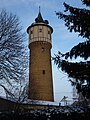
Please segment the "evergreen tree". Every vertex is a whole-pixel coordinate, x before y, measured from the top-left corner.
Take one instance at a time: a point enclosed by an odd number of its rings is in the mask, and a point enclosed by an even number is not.
[[[54,61],[58,67],[59,68],[61,68],[61,70],[67,73],[70,81],[71,81],[72,85],[75,85],[78,92],[78,93],[82,93],[82,95],[86,98],[90,99],[90,57],[89,59],[90,55],[90,10],[88,9],[82,9],[73,7],[65,3],[64,4],[65,10],[64,12],[68,13],[66,14],[60,12],[56,12],[57,17],[64,20],[65,21],[65,25],[71,33],[72,31],[77,32],[81,37],[87,39],[75,46],[68,52],[67,52],[64,54],[60,52],[53,58],[54,60]],[[77,57],[81,57],[82,59],[82,61],[80,62],[71,62],[68,60],[66,59],[71,58],[69,59],[75,58],[77,61]],[[88,0],[81,0],[83,4],[87,5],[84,7],[90,6],[90,1]]]

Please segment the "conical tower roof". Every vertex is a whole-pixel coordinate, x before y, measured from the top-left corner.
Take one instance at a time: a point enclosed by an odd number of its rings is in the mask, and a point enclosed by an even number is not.
[[[39,12],[37,18],[35,20],[36,23],[42,23],[49,24],[48,20],[43,20],[43,18],[40,11],[40,5],[39,7]]]
[[[37,18],[35,20],[36,23],[38,23],[42,22],[43,24],[44,21],[41,14],[40,10],[40,6],[39,8],[39,12]]]
[[[38,15],[35,19],[35,22],[30,25],[27,29],[27,33],[29,33],[29,30],[31,27],[40,25],[47,26],[51,29],[51,32],[53,32],[53,28],[49,25],[47,24],[49,24],[48,20],[44,20],[40,11],[40,5],[39,7],[39,11]]]

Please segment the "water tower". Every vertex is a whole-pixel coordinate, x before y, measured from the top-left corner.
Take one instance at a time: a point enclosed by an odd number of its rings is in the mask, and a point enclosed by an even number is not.
[[[43,19],[39,8],[39,12],[37,18],[36,18],[34,23],[33,23],[27,28],[27,32],[29,35],[29,43],[30,55],[29,72],[29,95],[28,95],[30,99],[35,100],[52,101],[54,101],[53,90],[52,72],[51,57],[52,40],[52,38],[51,34],[53,33],[53,29],[52,28],[49,24],[48,20],[43,20]]]

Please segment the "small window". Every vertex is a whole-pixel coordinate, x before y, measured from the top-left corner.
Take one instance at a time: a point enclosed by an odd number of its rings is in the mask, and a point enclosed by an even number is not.
[[[48,37],[51,41],[51,33],[52,32],[48,31]]]
[[[42,29],[40,27],[39,32],[42,32]]]
[[[31,34],[33,34],[33,31],[31,29]]]
[[[45,74],[45,70],[43,70],[42,73]]]
[[[50,34],[50,31],[48,31],[48,34]]]
[[[42,47],[42,51],[43,53],[45,49]]]

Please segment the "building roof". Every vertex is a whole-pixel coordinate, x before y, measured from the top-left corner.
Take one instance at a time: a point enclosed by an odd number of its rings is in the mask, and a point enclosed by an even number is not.
[[[49,24],[48,20],[43,20],[43,18],[40,11],[40,5],[39,7],[39,12],[37,18],[35,20],[36,23],[42,23]]]
[[[51,29],[51,34],[53,32],[53,28],[49,25],[47,24],[49,24],[48,20],[44,20],[40,11],[40,7],[39,6],[39,11],[38,15],[35,19],[35,22],[30,25],[27,29],[27,33],[29,33],[29,30],[31,27],[40,25],[47,26]]]
[[[43,24],[43,20],[40,10],[37,17],[35,20],[36,23],[42,22]]]

